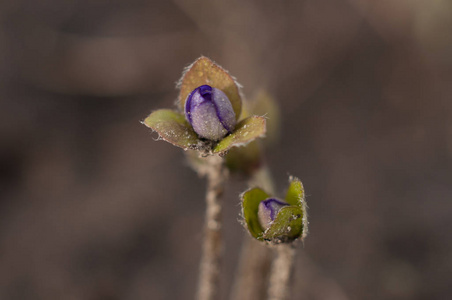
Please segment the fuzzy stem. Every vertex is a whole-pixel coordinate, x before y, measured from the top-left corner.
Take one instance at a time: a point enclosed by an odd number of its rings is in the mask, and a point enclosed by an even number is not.
[[[292,245],[288,244],[275,245],[276,249],[276,259],[273,261],[268,292],[268,300],[284,300],[288,298],[289,294],[289,280],[292,272],[295,249]]]
[[[250,238],[249,236],[246,236],[244,240],[240,255],[239,266],[232,291],[231,299],[238,300],[245,300],[264,299],[266,294],[266,290],[268,275],[270,269],[272,256],[270,250],[260,242]]]
[[[236,274],[232,290],[231,299],[236,300],[246,300],[263,299],[265,296],[268,277],[272,258],[271,251],[267,245],[253,239],[246,235],[243,242],[239,262],[239,268]],[[255,173],[248,183],[250,187],[258,186],[265,190],[267,193],[274,194],[274,185],[269,170],[267,166],[264,166]]]
[[[206,211],[205,219],[204,238],[200,268],[200,273],[197,300],[212,300],[217,299],[218,291],[220,269],[220,265],[222,250],[222,241],[221,226],[222,222],[221,217],[221,198],[224,190],[224,186],[227,178],[227,173],[224,167],[223,158],[216,156],[209,156],[205,158],[206,162],[205,168],[199,171],[200,175],[207,175]]]

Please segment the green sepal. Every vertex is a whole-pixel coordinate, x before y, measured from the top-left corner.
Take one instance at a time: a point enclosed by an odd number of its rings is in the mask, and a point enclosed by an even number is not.
[[[221,154],[233,147],[239,146],[243,146],[249,143],[257,138],[265,135],[266,129],[266,120],[264,117],[256,116],[251,117],[247,118],[238,123],[235,129],[231,134],[227,136],[216,145],[213,150],[213,153]]]
[[[253,237],[257,239],[262,240],[263,230],[259,222],[258,217],[258,211],[259,203],[266,199],[270,197],[266,192],[259,188],[253,188],[241,194],[242,204],[242,213],[247,227],[249,232]]]
[[[265,240],[271,241],[275,243],[289,242],[294,240],[302,235],[304,226],[303,221],[303,212],[301,208],[296,206],[289,206],[281,208],[281,209],[270,226],[264,233],[262,237]]]
[[[186,120],[184,115],[169,109],[161,109],[153,112],[143,121],[143,124],[155,131],[159,134],[159,138],[185,150],[196,148],[198,141],[198,137]]]
[[[308,233],[307,207],[305,199],[305,193],[304,188],[302,182],[298,178],[291,176],[289,179],[289,187],[286,194],[285,201],[290,204],[297,206],[302,210],[303,214],[302,220],[303,226],[301,236],[301,240],[304,240]]]
[[[232,105],[237,120],[239,119],[242,107],[242,100],[240,95],[239,88],[233,77],[228,72],[208,58],[206,57],[199,57],[192,65],[187,67],[179,82],[178,86],[180,87],[179,102],[179,106],[182,111],[184,110],[186,99],[191,92],[199,86],[206,85],[219,89],[225,93]]]
[[[290,182],[289,187],[286,194],[285,201],[291,205],[293,205],[297,206],[301,208],[305,198],[303,185],[299,179],[291,176],[289,180]]]

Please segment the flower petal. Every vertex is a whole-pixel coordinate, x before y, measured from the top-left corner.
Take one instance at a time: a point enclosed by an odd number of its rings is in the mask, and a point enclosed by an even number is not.
[[[201,137],[209,140],[216,141],[220,140],[228,133],[232,132],[236,124],[235,114],[232,107],[231,103],[225,94],[219,89],[210,87],[209,85],[202,85],[193,90],[189,95],[185,104],[185,115],[188,122],[192,125],[195,132]]]
[[[286,206],[289,206],[289,204],[285,202],[275,198],[270,198],[260,202],[258,209],[258,216],[259,222],[262,228],[265,229],[269,228],[272,223],[275,219],[278,213],[281,209],[282,208]]]

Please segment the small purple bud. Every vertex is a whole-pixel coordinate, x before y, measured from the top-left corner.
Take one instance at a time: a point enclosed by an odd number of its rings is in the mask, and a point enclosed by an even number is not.
[[[258,216],[259,222],[262,228],[265,230],[269,227],[274,220],[280,209],[284,207],[284,206],[288,206],[289,204],[280,200],[272,198],[269,198],[259,203],[258,210]]]
[[[232,132],[236,124],[235,114],[231,103],[227,96],[220,90],[207,85],[202,85],[191,92],[187,98],[185,105],[185,115],[187,119],[192,126],[194,130],[200,137],[215,141],[222,139],[227,134]]]

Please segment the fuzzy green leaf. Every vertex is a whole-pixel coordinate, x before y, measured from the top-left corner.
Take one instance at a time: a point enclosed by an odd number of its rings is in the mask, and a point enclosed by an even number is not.
[[[242,102],[238,87],[234,79],[230,76],[228,72],[218,65],[206,57],[199,57],[192,65],[187,68],[182,77],[179,84],[180,85],[179,104],[181,109],[183,110],[188,96],[193,90],[202,85],[207,85],[219,89],[225,93],[231,102],[233,108],[237,119],[239,119],[242,106]]]
[[[152,112],[143,122],[143,124],[157,132],[160,138],[172,144],[185,150],[195,148],[198,142],[198,137],[186,120],[184,116],[172,110],[166,109],[163,109]]]
[[[290,181],[289,187],[285,198],[285,201],[291,205],[294,205],[299,207],[302,208],[302,204],[304,200],[305,196],[304,195],[304,190],[303,186],[301,182],[298,178],[294,177],[290,177],[289,181]]]
[[[258,217],[258,211],[259,203],[270,196],[260,188],[254,188],[247,191],[241,195],[242,201],[242,211],[248,230],[253,237],[260,240],[263,233],[263,230],[259,222]]]
[[[303,212],[301,208],[296,206],[288,206],[282,208],[278,213],[275,219],[267,230],[263,233],[263,239],[272,241],[276,243],[283,242],[288,242],[293,240],[301,236],[303,232]]]
[[[266,131],[266,122],[265,118],[258,116],[252,116],[238,123],[234,132],[227,136],[216,145],[213,150],[214,153],[218,153],[220,154],[225,152],[231,148],[237,146],[243,146],[256,139],[256,138],[264,136]]]

